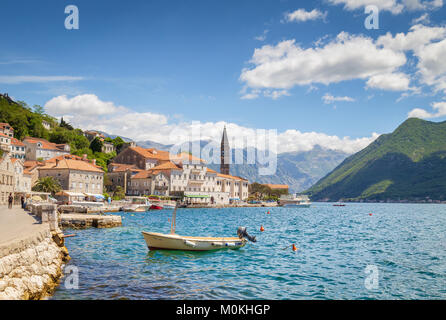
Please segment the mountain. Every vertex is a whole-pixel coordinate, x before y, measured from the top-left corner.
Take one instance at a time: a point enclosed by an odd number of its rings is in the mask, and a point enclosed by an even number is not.
[[[308,188],[333,169],[348,156],[345,152],[325,149],[319,146],[315,146],[311,151],[281,153],[277,155],[277,167],[275,175],[259,175],[259,168],[265,166],[257,161],[253,164],[247,164],[247,158],[248,151],[257,154],[257,149],[246,149],[242,150],[243,158],[243,164],[232,164],[230,167],[230,174],[243,177],[252,182],[279,184],[289,184],[291,192],[296,192],[304,190]],[[136,144],[145,148],[156,148],[162,150],[168,150],[172,145],[165,145],[150,141],[140,141]],[[220,168],[219,164],[209,164],[208,167],[219,172]],[[235,163],[236,150],[231,149],[233,163]],[[210,142],[208,141],[199,141],[202,148]],[[215,143],[215,147],[219,150],[219,144]]]
[[[367,147],[359,152],[347,158],[331,172],[306,191],[310,196],[312,200],[337,201],[341,200],[360,201],[416,201],[437,200],[442,201],[446,200],[446,122],[432,122],[414,118],[410,118],[400,125],[393,133],[382,135]]]

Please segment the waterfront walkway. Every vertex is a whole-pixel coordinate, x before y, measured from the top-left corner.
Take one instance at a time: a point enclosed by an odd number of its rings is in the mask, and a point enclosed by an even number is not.
[[[14,206],[11,210],[6,206],[0,206],[0,245],[2,245],[14,241],[25,238],[30,235],[48,229],[47,223],[42,224],[31,215],[25,211],[19,206]]]

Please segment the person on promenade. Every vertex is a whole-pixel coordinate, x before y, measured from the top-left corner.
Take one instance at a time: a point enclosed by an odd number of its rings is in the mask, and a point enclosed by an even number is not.
[[[21,205],[22,209],[24,209],[25,203],[25,199],[23,195],[21,197]]]
[[[13,202],[13,198],[12,193],[10,193],[8,199],[8,208],[11,209],[12,207]]]

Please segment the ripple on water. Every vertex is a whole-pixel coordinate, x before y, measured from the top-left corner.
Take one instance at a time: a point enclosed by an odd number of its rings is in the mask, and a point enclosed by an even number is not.
[[[77,237],[67,238],[66,243],[72,258],[69,264],[79,267],[79,290],[70,290],[61,285],[54,294],[53,299],[446,299],[446,265],[445,254],[446,215],[441,212],[439,205],[387,204],[349,204],[341,209],[330,204],[315,204],[308,209],[271,208],[268,216],[265,208],[179,209],[177,216],[177,232],[184,235],[217,236],[234,235],[239,225],[248,226],[248,232],[257,236],[258,242],[248,244],[242,249],[211,252],[148,251],[140,231],[167,232],[170,228],[169,219],[172,211],[167,210],[138,214],[120,213],[124,218],[121,228],[75,230]],[[379,286],[377,290],[366,290],[364,283],[366,276],[365,267],[370,264],[377,265],[379,273]],[[290,250],[293,243],[299,248],[297,252]],[[265,232],[259,233],[260,224],[264,226]]]

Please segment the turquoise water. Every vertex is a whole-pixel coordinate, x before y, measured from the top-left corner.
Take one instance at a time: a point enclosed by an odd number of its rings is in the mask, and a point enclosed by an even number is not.
[[[79,269],[79,289],[65,289],[64,278],[52,299],[446,299],[446,205],[432,204],[349,204],[345,207],[335,207],[327,203],[316,203],[309,209],[284,208],[177,209],[177,233],[183,235],[216,236],[235,236],[237,226],[246,226],[249,233],[257,236],[258,242],[249,244],[242,249],[195,253],[191,252],[159,251],[148,252],[141,230],[169,233],[171,210],[152,211],[147,213],[120,213],[123,218],[123,227],[105,229],[67,230],[66,234],[75,232],[76,236],[65,240],[72,259],[68,264]],[[367,265],[376,265],[378,272],[378,282],[374,289],[368,290],[365,285]],[[293,252],[289,246],[294,242],[299,251]],[[265,229],[264,233],[259,231],[261,224]]]

